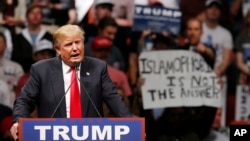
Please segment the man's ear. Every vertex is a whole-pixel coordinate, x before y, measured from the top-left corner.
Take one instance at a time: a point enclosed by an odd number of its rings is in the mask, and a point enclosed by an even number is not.
[[[57,46],[54,47],[57,55],[60,55],[61,53],[60,48]]]

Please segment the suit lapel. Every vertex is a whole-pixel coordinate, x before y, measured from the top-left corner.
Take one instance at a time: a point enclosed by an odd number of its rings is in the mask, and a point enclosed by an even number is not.
[[[83,113],[83,117],[86,117],[89,107],[89,99],[88,94],[91,98],[90,91],[91,86],[90,88],[91,80],[92,80],[91,77],[92,77],[89,71],[89,61],[87,57],[86,56],[81,65],[80,74],[81,93],[81,98]]]
[[[53,81],[53,85],[55,101],[56,105],[57,104],[61,103],[60,104],[59,107],[59,108],[56,113],[58,113],[59,111],[60,116],[57,114],[55,114],[55,117],[66,117],[66,105],[65,100],[64,94],[65,96],[64,85],[63,74],[62,67],[62,63],[60,58],[58,57],[56,57],[54,61],[54,63],[52,67],[53,68],[52,70],[52,74],[51,76]],[[64,97],[63,101],[60,103],[60,99],[61,101],[62,97]]]

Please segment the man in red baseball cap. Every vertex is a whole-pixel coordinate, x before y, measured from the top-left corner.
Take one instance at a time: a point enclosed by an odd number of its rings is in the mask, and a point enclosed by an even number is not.
[[[108,57],[110,53],[111,47],[112,47],[111,40],[105,37],[97,37],[95,38],[94,38],[91,45],[92,53],[93,57],[106,61],[108,60]]]
[[[109,57],[112,45],[112,43],[110,39],[106,37],[100,36],[94,38],[91,45],[92,53],[93,57],[100,59],[106,62],[107,62],[108,58]],[[130,96],[132,94],[131,89],[129,86],[128,80],[127,77],[124,72],[121,71],[109,65],[108,66],[108,73],[111,79],[116,85],[116,86],[121,88],[123,89],[126,96]]]
[[[120,90],[119,95],[120,93],[123,98],[125,102],[126,100],[126,105],[129,109],[130,106],[128,97],[132,95],[132,92],[128,82],[128,79],[125,73],[121,71],[116,68],[112,67],[111,65],[107,65],[107,68],[108,74],[113,83],[115,84],[118,90]],[[93,39],[91,46],[92,56],[96,58],[100,59],[106,62],[108,61],[108,58],[111,52],[112,43],[110,39],[106,37],[102,36],[98,36]],[[105,108],[106,106],[104,103],[103,107],[104,105],[104,116],[108,117],[112,117],[113,116],[110,112],[108,108]]]

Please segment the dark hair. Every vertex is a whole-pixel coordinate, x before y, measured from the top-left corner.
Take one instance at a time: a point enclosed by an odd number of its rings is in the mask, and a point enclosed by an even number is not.
[[[26,12],[26,18],[32,10],[37,8],[41,9],[41,14],[43,18],[43,15],[41,7],[37,5],[33,5],[29,7],[28,8]]]
[[[159,43],[163,43],[165,45],[169,47],[169,49],[176,48],[176,44],[175,43],[171,37],[167,37],[161,34],[157,33],[152,36],[154,36],[153,40],[153,44]]]
[[[115,20],[114,18],[110,17],[105,17],[99,21],[98,27],[102,30],[106,27],[109,26],[118,27],[118,25]]]
[[[12,7],[16,8],[18,4],[18,0],[13,0],[11,4],[12,5],[7,4],[7,0],[0,0],[0,10],[1,12],[7,10],[8,6],[14,6]]]
[[[101,7],[102,8],[106,8],[110,11],[113,11],[113,4],[107,3],[101,3],[103,4],[99,4],[94,7],[96,8]]]
[[[6,39],[5,35],[1,32],[0,33],[0,38],[1,36],[6,44]]]

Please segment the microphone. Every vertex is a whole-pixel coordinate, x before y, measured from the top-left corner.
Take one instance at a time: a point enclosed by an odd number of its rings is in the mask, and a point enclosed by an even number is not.
[[[89,99],[91,104],[94,108],[99,117],[102,118],[102,116],[94,103],[92,99],[83,85],[82,85],[80,80],[78,76],[78,72],[80,63],[79,62],[77,63],[76,61],[75,65],[76,71],[76,76],[80,84],[81,88],[83,88],[84,92],[84,94],[86,94],[88,98]]]
[[[51,118],[53,118],[55,114],[62,102],[68,92],[71,87],[73,83],[76,78],[75,77],[72,81],[71,79],[71,82],[69,86],[60,100],[53,112],[50,117]],[[77,70],[80,68],[78,68],[80,64],[79,62],[75,62],[73,63],[76,70],[76,72],[77,74]]]
[[[79,70],[80,62],[75,62],[73,63],[76,70]],[[76,72],[77,74],[77,71]]]

